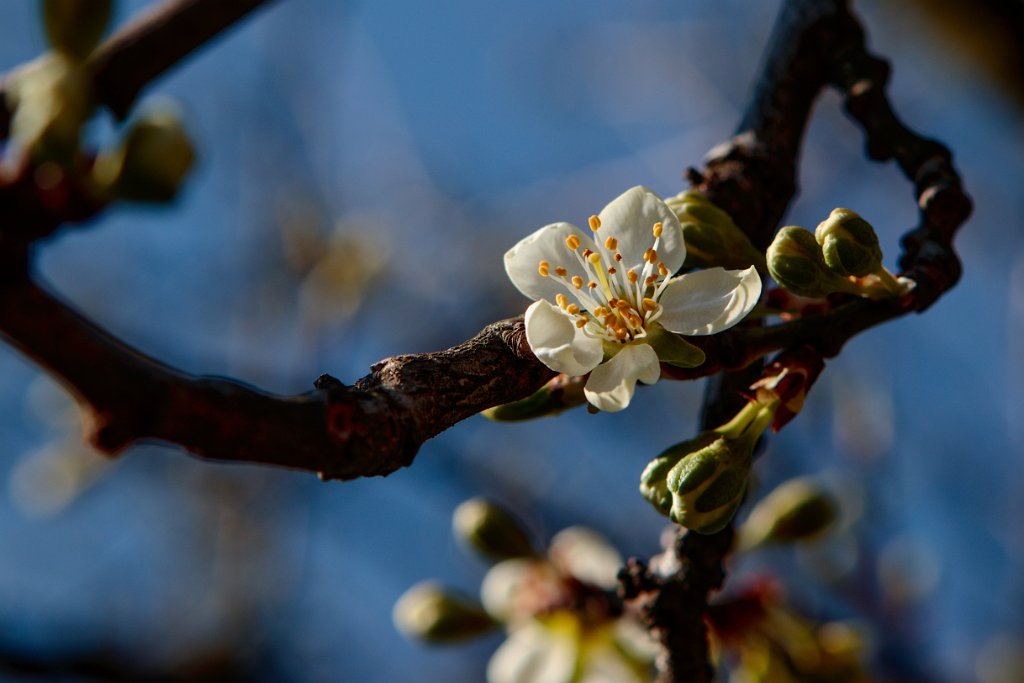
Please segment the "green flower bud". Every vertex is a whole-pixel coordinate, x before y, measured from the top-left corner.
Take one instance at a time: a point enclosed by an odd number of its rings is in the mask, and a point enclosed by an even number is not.
[[[64,53],[76,61],[81,61],[97,46],[105,31],[110,17],[113,0],[43,0],[42,7],[43,17],[47,38],[52,48],[58,52]]]
[[[481,413],[484,417],[496,421],[523,421],[548,416],[556,415],[570,408],[587,403],[583,392],[584,378],[559,376],[549,382],[535,393],[524,399],[486,409]]]
[[[855,292],[855,287],[846,279],[829,270],[825,263],[820,247],[811,233],[797,226],[786,226],[779,231],[767,251],[767,261],[769,273],[782,287],[797,295],[813,298],[822,298],[836,291]]]
[[[684,457],[667,474],[667,486],[672,495],[670,516],[673,521],[699,533],[710,534],[719,531],[729,523],[743,499],[750,470],[753,444],[743,440],[732,440],[722,436],[703,448]]]
[[[473,548],[486,557],[495,561],[499,561],[512,558],[533,556],[535,552],[527,533],[517,519],[503,508],[483,498],[474,498],[464,502],[457,507],[453,515],[453,529],[457,539]]]
[[[169,202],[175,197],[195,158],[194,148],[176,111],[169,106],[148,111],[132,124],[120,146],[111,153],[98,158],[93,170],[93,177],[99,187],[122,199],[147,202]]]
[[[837,504],[824,488],[809,478],[799,478],[783,483],[757,504],[740,531],[739,547],[746,551],[762,545],[810,540],[819,537],[834,523],[838,516]]]
[[[67,167],[78,152],[80,132],[83,124],[90,116],[94,105],[87,76],[77,66],[61,55],[48,55],[13,74],[9,80],[7,96],[8,105],[13,111],[10,134],[20,147],[28,152],[35,161],[55,161]]]
[[[765,268],[764,255],[754,247],[747,235],[740,230],[730,216],[698,192],[688,191],[666,200],[666,204],[675,212],[680,221],[687,250],[686,267],[701,267],[720,266],[731,269],[741,269],[754,265],[763,272]]]
[[[434,643],[444,643],[457,642],[485,634],[496,626],[496,622],[475,601],[449,591],[434,582],[423,582],[408,590],[396,603],[393,612],[393,620],[397,628],[408,637]]]
[[[853,211],[843,208],[838,208],[833,210],[827,219],[819,224],[815,232],[816,241],[821,247],[825,263],[834,272],[842,276],[862,277],[875,272],[882,267],[882,252],[876,233],[870,224]]]
[[[667,478],[669,473],[682,458],[705,447],[720,437],[718,433],[711,431],[702,433],[696,438],[676,444],[665,450],[647,465],[641,476],[640,491],[643,497],[664,515],[669,516],[672,508],[672,493],[668,487]]]

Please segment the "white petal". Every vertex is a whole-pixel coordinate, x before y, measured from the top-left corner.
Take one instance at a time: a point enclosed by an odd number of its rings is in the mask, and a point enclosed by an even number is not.
[[[553,563],[563,571],[584,582],[603,588],[614,588],[617,583],[617,575],[623,564],[622,557],[604,536],[588,528],[577,526],[564,529],[553,537],[549,546],[548,554]]]
[[[584,269],[568,247],[565,241],[568,236],[575,234],[581,239],[581,250],[587,248],[592,250],[596,248],[590,236],[569,223],[562,222],[545,226],[520,241],[504,255],[505,270],[518,290],[531,299],[544,299],[554,304],[556,294],[563,293],[570,295],[566,288],[557,280],[550,276],[545,278],[539,274],[538,267],[541,261],[547,261],[550,265],[550,274],[554,276],[556,267],[561,266],[567,269],[569,278],[577,274],[586,281],[590,279]]]
[[[664,225],[657,252],[659,260],[664,262],[672,274],[683,265],[686,253],[682,230],[676,214],[656,195],[645,187],[637,186],[628,190],[610,203],[599,215],[602,225],[598,234],[602,240],[611,235],[618,239],[618,250],[623,256],[623,263],[630,267],[642,266],[644,252],[654,244],[653,225],[658,221]]]
[[[711,335],[731,327],[744,318],[757,303],[761,290],[761,280],[754,267],[743,270],[726,270],[718,267],[686,274],[673,279],[667,286],[659,300],[664,309],[659,321],[666,329],[684,335]]]
[[[563,634],[557,634],[535,622],[515,628],[490,659],[487,670],[488,683],[570,683],[576,667],[577,649],[575,641]]]
[[[584,334],[560,308],[542,300],[534,303],[526,310],[525,323],[527,340],[532,350],[539,360],[552,370],[574,376],[584,375],[594,369],[603,360],[603,349],[600,341]]]
[[[635,389],[635,385],[638,380],[647,384],[654,384],[660,378],[660,367],[657,355],[648,344],[632,344],[627,346],[607,362],[593,370],[584,388],[585,396],[590,403],[601,410],[609,412],[619,411],[628,406]]]
[[[559,580],[555,571],[546,561],[526,558],[516,558],[500,562],[490,569],[482,582],[480,592],[481,602],[487,612],[497,619],[504,621],[512,621],[523,618],[522,605],[524,592],[531,590],[538,591],[543,590],[542,584],[550,583],[555,586]]]

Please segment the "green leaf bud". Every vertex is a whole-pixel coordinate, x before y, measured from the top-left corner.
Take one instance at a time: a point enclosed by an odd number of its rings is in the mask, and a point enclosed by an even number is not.
[[[498,561],[512,558],[533,556],[535,552],[527,533],[518,520],[503,508],[490,501],[478,497],[465,501],[457,507],[453,515],[453,530],[456,538],[491,560]]]
[[[786,543],[811,540],[820,536],[836,521],[838,514],[836,503],[824,487],[809,478],[796,478],[781,484],[755,506],[740,532],[739,548],[747,550],[767,544]]]
[[[523,421],[543,417],[556,415],[570,408],[587,403],[583,392],[584,380],[578,377],[574,378],[559,375],[533,394],[526,398],[497,406],[482,411],[482,416],[495,421]]]
[[[131,125],[120,146],[111,153],[98,158],[93,170],[93,176],[98,186],[112,192],[115,197],[132,201],[153,202],[167,202],[173,200],[192,165],[195,157],[194,148],[174,107],[162,106],[145,113]]]
[[[43,0],[42,11],[47,38],[51,46],[55,51],[63,53],[76,61],[82,61],[98,44],[104,33],[108,24],[114,0]]]
[[[461,641],[482,635],[492,630],[497,624],[479,604],[471,599],[454,593],[433,582],[423,582],[409,589],[396,603],[393,612],[393,620],[397,628],[408,637],[434,643],[448,643]]]
[[[686,267],[721,266],[730,269],[742,269],[754,265],[763,272],[765,268],[764,255],[754,247],[749,238],[735,223],[727,213],[715,205],[699,192],[687,191],[666,200],[666,204],[675,212],[680,221],[687,250]]]
[[[862,277],[875,272],[882,267],[882,252],[876,233],[870,224],[853,211],[843,208],[835,208],[827,219],[819,224],[815,231],[816,242],[821,246],[824,262],[834,272],[842,276]]]
[[[822,298],[834,292],[840,291],[851,292],[856,290],[852,283],[827,268],[819,245],[811,233],[797,226],[786,226],[779,231],[767,251],[767,261],[769,273],[783,287],[796,295],[814,298]]]
[[[698,533],[709,534],[719,531],[729,523],[743,499],[749,474],[752,455],[753,441],[746,439],[729,439],[723,436],[700,449],[682,458],[667,475],[667,486],[672,495],[672,503],[670,514],[672,520]]]

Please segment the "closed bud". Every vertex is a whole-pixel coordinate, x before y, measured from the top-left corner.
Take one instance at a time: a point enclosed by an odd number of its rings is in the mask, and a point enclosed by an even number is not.
[[[47,38],[54,51],[63,53],[77,61],[83,60],[97,45],[105,32],[110,17],[113,0],[42,0],[42,12]]]
[[[722,436],[703,448],[684,457],[672,468],[667,477],[667,486],[672,495],[671,519],[682,526],[702,534],[710,534],[719,531],[731,521],[745,494],[752,457],[753,442],[745,439],[729,439]]]
[[[482,498],[474,498],[464,502],[457,507],[453,515],[453,530],[457,539],[470,546],[489,559],[499,561],[512,558],[533,556],[535,552],[526,531],[514,516],[494,503]]]
[[[875,272],[882,267],[882,252],[876,233],[870,224],[853,211],[843,208],[838,208],[833,210],[827,219],[819,224],[815,232],[816,241],[821,247],[825,263],[834,272],[842,276],[862,277]]]
[[[672,493],[668,487],[667,478],[669,473],[681,459],[694,452],[703,448],[721,436],[717,432],[702,432],[697,438],[676,444],[665,450],[647,465],[641,476],[640,491],[643,497],[664,515],[669,516],[672,508]]]
[[[583,392],[584,383],[581,378],[571,378],[561,374],[530,396],[520,400],[486,409],[481,413],[484,417],[496,421],[523,421],[543,417],[556,415],[572,407],[586,403],[586,399]]]
[[[45,56],[11,75],[7,87],[7,104],[12,111],[11,138],[36,161],[54,161],[64,166],[70,165],[78,151],[81,128],[92,112],[93,101],[87,75],[67,58],[59,54]]]
[[[788,543],[809,540],[819,537],[834,523],[838,515],[837,507],[833,499],[821,485],[808,478],[799,478],[783,483],[757,504],[740,531],[739,547],[746,551],[765,544]]]
[[[496,626],[496,622],[475,601],[452,592],[433,582],[424,582],[408,590],[396,603],[393,612],[393,620],[397,628],[408,637],[434,643],[444,643],[457,642],[485,634]]]
[[[779,231],[767,251],[767,262],[769,273],[783,288],[797,295],[813,298],[822,298],[834,292],[855,290],[851,282],[829,270],[824,261],[821,248],[811,233],[797,226],[786,226]]]
[[[162,107],[147,112],[132,124],[118,149],[97,159],[93,174],[98,185],[110,191],[118,198],[134,201],[153,202],[167,202],[173,200],[192,165],[195,157],[194,148],[175,109],[171,107]]]
[[[765,268],[764,255],[754,247],[747,235],[740,230],[730,216],[698,192],[688,191],[666,200],[666,204],[676,213],[682,227],[687,253],[685,265],[689,267],[701,267],[720,266],[731,269],[742,269],[754,265],[763,272]]]

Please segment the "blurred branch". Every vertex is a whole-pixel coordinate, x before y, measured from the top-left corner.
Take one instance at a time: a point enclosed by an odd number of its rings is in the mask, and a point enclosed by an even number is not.
[[[97,100],[120,118],[126,117],[138,95],[144,87],[208,41],[232,26],[257,7],[267,4],[270,0],[167,0],[149,9],[127,23],[95,50],[89,59]],[[7,137],[11,113],[8,109],[4,93],[0,90],[0,140]]]

